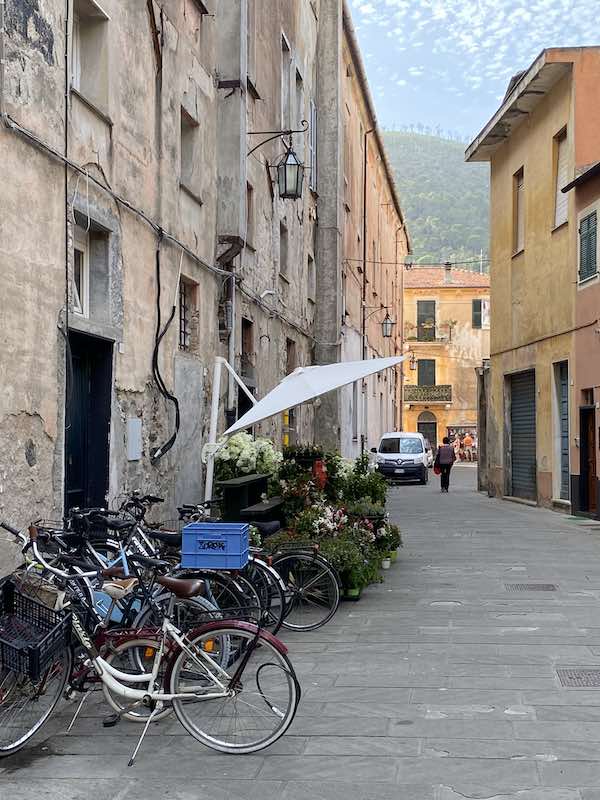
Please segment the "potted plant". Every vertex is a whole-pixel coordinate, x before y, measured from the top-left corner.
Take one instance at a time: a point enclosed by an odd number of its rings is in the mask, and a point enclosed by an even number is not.
[[[352,501],[347,504],[346,509],[349,518],[354,521],[363,519],[368,520],[372,523],[375,529],[382,527],[385,522],[385,507],[381,504],[372,502],[369,497],[364,497],[357,501]]]
[[[284,448],[283,457],[286,461],[293,461],[306,470],[312,470],[315,461],[324,459],[324,449],[316,445],[295,445]]]

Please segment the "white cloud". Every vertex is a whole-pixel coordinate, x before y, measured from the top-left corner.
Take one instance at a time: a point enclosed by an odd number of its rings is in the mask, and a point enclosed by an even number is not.
[[[384,67],[378,78],[385,74],[389,87],[386,102],[391,105],[394,93],[407,84],[395,79],[395,73],[419,79],[419,86],[427,90],[423,95],[428,101],[453,87],[452,98],[465,94],[461,104],[474,118],[463,123],[470,129],[480,127],[481,115],[492,111],[493,98],[502,98],[509,78],[517,71],[527,68],[545,47],[590,45],[597,43],[597,27],[589,23],[598,17],[598,0],[351,0],[356,26],[364,25],[359,37],[368,43],[369,72],[374,73],[375,65]],[[448,108],[441,102],[440,114]]]

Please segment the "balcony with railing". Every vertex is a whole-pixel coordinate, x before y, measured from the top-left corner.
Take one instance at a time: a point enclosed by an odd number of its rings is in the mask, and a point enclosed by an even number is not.
[[[408,403],[452,403],[452,385],[404,385],[404,401]]]
[[[409,323],[405,324],[405,340],[411,342],[419,343],[442,344],[447,344],[452,341],[452,333],[456,323],[451,322],[438,325],[431,323],[424,323],[416,325]]]

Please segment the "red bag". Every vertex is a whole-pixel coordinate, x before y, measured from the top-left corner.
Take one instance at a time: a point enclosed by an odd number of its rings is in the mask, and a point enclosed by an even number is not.
[[[441,473],[441,468],[438,463],[435,463],[433,469],[433,470],[436,475],[440,475]]]

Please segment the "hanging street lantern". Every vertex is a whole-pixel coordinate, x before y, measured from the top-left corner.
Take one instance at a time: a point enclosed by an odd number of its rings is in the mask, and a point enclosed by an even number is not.
[[[410,360],[409,364],[411,370],[416,370],[417,368],[417,360],[414,351],[411,351],[410,356]]]
[[[391,317],[390,319],[389,313],[386,312],[386,315],[384,319],[381,324],[382,326],[382,334],[384,338],[392,338],[393,328],[396,323]]]
[[[277,165],[277,178],[280,198],[296,200],[302,198],[302,191],[304,172],[305,167],[298,159],[294,151],[290,147],[285,154],[282,159]]]

